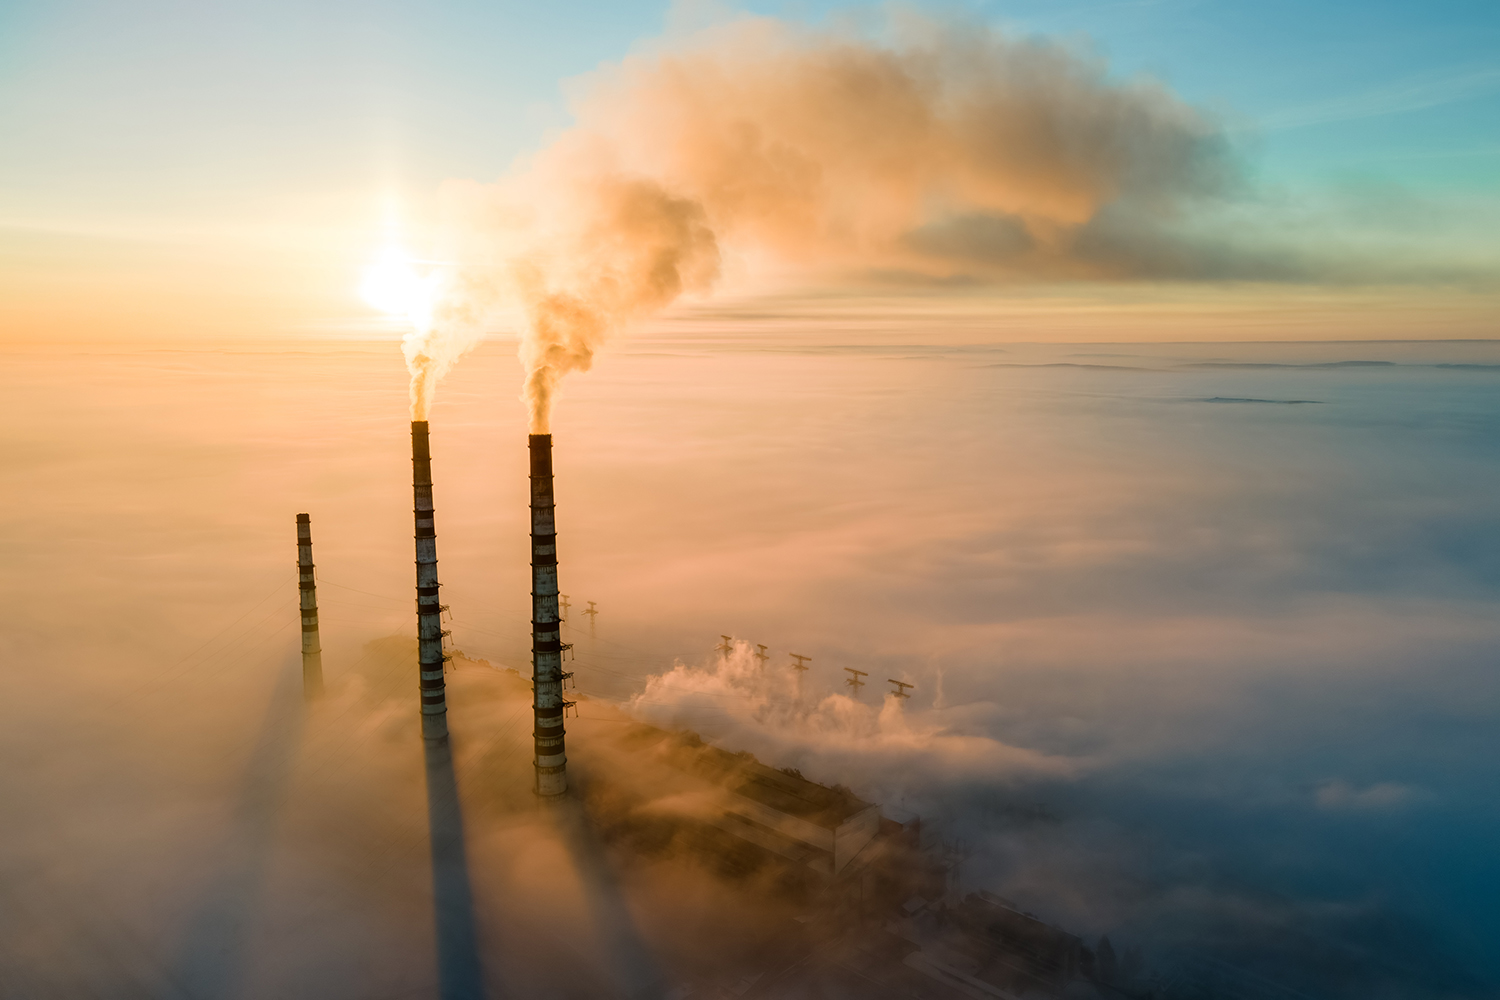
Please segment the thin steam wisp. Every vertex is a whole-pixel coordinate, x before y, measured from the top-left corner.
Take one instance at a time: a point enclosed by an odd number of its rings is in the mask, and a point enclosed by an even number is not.
[[[427,420],[437,383],[463,354],[474,347],[482,336],[482,319],[489,298],[452,266],[417,261],[398,250],[389,248],[367,271],[360,290],[367,303],[389,315],[406,318],[411,328],[403,337],[403,352],[411,377],[410,392],[412,420]]]

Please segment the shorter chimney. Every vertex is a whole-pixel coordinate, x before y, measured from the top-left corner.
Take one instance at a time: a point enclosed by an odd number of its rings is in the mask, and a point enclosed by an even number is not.
[[[316,589],[310,530],[310,517],[308,513],[299,513],[296,518],[297,538],[304,695],[307,699],[317,698],[323,691],[323,683]]]

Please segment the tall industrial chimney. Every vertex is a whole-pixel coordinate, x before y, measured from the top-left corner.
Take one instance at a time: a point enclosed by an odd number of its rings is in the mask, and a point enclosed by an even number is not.
[[[323,683],[316,588],[310,531],[310,517],[308,513],[299,513],[296,518],[299,580],[304,696],[310,699],[322,695]]]
[[[564,739],[560,626],[551,442],[551,434],[529,434],[531,502],[531,552],[533,612],[533,666],[536,793],[545,798],[560,796],[567,791],[566,762]]]
[[[446,743],[448,735],[446,713],[441,615],[435,546],[435,533],[428,421],[412,421],[412,439],[418,630],[422,733],[424,742],[433,747]]]

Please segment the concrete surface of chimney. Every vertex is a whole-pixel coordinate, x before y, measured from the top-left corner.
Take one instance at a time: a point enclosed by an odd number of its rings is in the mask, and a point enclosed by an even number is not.
[[[561,645],[551,443],[551,434],[533,434],[529,436],[531,503],[531,549],[533,613],[533,667],[536,792],[544,798],[553,798],[567,792],[561,665]]]
[[[428,421],[412,421],[412,439],[418,629],[422,735],[425,743],[435,746],[446,743],[448,736],[446,712],[441,614],[435,545],[435,517],[433,502]]]
[[[323,683],[316,589],[310,530],[310,514],[300,512],[297,516],[297,538],[304,697],[311,699],[323,694]]]

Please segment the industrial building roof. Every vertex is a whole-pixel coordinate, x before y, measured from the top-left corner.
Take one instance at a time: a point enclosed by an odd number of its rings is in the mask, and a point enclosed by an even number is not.
[[[828,829],[836,829],[849,819],[874,806],[840,786],[827,786],[814,782],[791,770],[780,770],[764,765],[749,753],[732,753],[704,743],[694,734],[672,734],[643,725],[633,735],[632,742],[664,746],[668,759],[676,766],[777,811]]]

